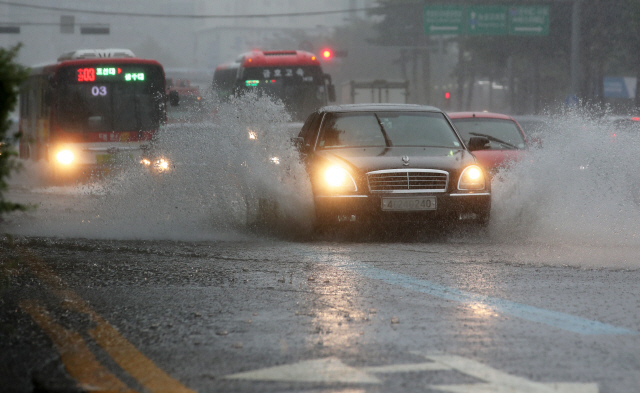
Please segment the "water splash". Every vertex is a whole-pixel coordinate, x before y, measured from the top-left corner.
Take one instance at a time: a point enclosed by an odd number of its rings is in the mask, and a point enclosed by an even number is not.
[[[533,149],[530,157],[501,172],[493,185],[492,238],[508,241],[532,241],[547,244],[634,245],[640,243],[640,166],[636,157],[640,147],[637,131],[617,127],[610,116],[593,118],[592,112],[585,110],[575,110],[550,117],[547,123],[542,148]]]
[[[201,240],[237,237],[256,227],[263,231],[275,230],[281,233],[299,233],[308,231],[312,224],[313,210],[310,185],[304,167],[291,143],[290,119],[282,105],[251,93],[218,105],[215,122],[176,124],[167,126],[160,130],[154,142],[154,150],[167,159],[171,165],[166,172],[154,174],[139,166],[133,166],[89,189],[80,187],[66,187],[75,191],[65,192],[57,189],[59,194],[77,194],[80,205],[57,212],[35,213],[38,221],[21,229],[16,228],[16,232],[32,235],[129,239],[154,239]]]

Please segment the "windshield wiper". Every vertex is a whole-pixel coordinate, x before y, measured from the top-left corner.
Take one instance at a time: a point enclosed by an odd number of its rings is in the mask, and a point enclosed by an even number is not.
[[[502,140],[497,138],[490,135],[472,132],[468,133],[471,135],[485,137],[491,141],[502,144],[503,145],[512,149],[518,149],[518,147]]]
[[[392,142],[389,138],[384,127],[376,113],[374,113],[375,118],[376,118],[379,125],[382,133],[384,137],[386,146],[388,147],[392,147],[393,146]]]

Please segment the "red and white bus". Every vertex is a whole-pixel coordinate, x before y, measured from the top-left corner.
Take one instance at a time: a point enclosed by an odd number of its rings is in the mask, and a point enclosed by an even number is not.
[[[165,76],[162,65],[156,61],[136,58],[129,49],[113,49],[97,50],[89,49],[75,51],[64,54],[54,63],[32,67],[30,76],[20,89],[20,130],[22,134],[20,141],[19,154],[22,159],[45,160],[51,165],[52,172],[56,178],[73,177],[92,172],[96,168],[110,166],[114,164],[140,163],[151,166],[155,164],[165,167],[167,163],[152,162],[146,155],[147,148],[153,136],[166,120]]]
[[[221,99],[248,91],[256,90],[261,94],[266,94],[282,101],[294,121],[302,121],[317,108],[326,105],[330,101],[335,101],[335,88],[331,81],[330,75],[323,73],[320,62],[314,54],[304,51],[256,51],[241,54],[235,62],[223,64],[217,67],[214,73],[213,88]]]

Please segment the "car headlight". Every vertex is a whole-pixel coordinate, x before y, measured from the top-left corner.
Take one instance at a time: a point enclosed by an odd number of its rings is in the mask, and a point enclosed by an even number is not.
[[[325,170],[324,175],[324,180],[329,190],[334,191],[352,192],[357,191],[357,187],[353,178],[346,170],[338,166],[331,166]]]
[[[485,188],[485,178],[483,170],[479,166],[475,165],[470,165],[463,170],[458,183],[458,190],[481,190]]]
[[[74,160],[74,153],[69,150],[62,150],[57,153],[56,158],[59,163],[64,165],[68,165],[72,163]]]

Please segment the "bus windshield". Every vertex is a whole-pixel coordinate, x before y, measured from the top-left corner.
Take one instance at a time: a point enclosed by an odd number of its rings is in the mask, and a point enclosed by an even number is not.
[[[294,120],[303,120],[310,113],[319,107],[326,105],[327,99],[324,75],[320,66],[312,66],[284,65],[282,66],[256,67],[246,67],[239,69],[230,67],[226,69],[215,70],[214,79],[214,87],[222,98],[228,97],[229,95],[254,91],[261,95],[267,95],[282,102]]]
[[[118,64],[109,64],[104,66],[78,67],[64,67],[59,72],[57,93],[55,98],[57,105],[56,118],[59,125],[67,132],[145,131],[158,129],[163,119],[165,100],[163,69],[154,65]]]

